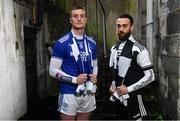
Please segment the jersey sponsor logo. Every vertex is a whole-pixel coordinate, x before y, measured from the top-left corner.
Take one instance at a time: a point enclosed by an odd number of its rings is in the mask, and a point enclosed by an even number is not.
[[[80,52],[81,58],[81,59],[83,62],[87,61],[87,56],[85,52]]]
[[[83,43],[79,43],[80,50],[81,49],[83,49],[84,48]]]
[[[68,110],[68,104],[66,103],[62,103],[62,110],[65,112],[69,111]]]

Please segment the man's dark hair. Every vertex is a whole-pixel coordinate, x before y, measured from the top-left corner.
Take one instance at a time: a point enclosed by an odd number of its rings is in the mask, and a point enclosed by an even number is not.
[[[132,16],[128,14],[123,14],[119,16],[118,15],[117,19],[120,18],[127,18],[131,21],[130,22],[132,26],[134,24],[134,20]]]
[[[85,10],[83,7],[79,6],[73,6],[72,10],[80,9]]]
[[[73,6],[72,10],[71,10],[70,14],[71,16],[71,12],[74,10],[80,10],[78,9],[83,10],[86,12],[86,11],[83,7],[79,6]]]

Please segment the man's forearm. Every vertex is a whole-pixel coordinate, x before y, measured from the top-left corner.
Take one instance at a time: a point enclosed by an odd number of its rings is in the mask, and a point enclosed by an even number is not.
[[[144,71],[144,75],[145,74],[143,78],[142,78],[137,82],[127,87],[128,89],[128,93],[135,91],[142,88],[147,85],[153,81],[154,81],[155,78],[154,75],[153,69],[149,69],[149,70]]]
[[[60,69],[62,62],[62,60],[54,58],[51,58],[49,70],[49,74],[53,77],[61,81],[65,82],[72,83],[76,84],[76,80],[77,78],[73,76],[67,74],[61,70]]]
[[[93,74],[96,75],[97,75],[98,71],[97,59],[95,60],[93,60]]]
[[[76,79],[77,78],[66,74],[63,72],[64,73],[60,72],[58,72],[57,71],[56,76],[55,78],[63,82],[72,83],[76,84],[77,83]]]

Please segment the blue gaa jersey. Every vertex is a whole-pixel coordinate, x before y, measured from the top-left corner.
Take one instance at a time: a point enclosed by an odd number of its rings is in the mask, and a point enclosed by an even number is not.
[[[95,41],[88,37],[84,35],[83,38],[84,39],[79,40],[74,37],[73,36],[72,32],[71,32],[66,35],[58,40],[55,44],[53,49],[53,53],[52,58],[54,58],[62,60],[61,70],[67,74],[76,77],[81,73],[85,73],[89,74],[92,73],[93,68],[91,62],[96,59],[96,45]],[[62,82],[60,80],[60,91],[61,93],[70,94],[75,94],[76,92],[77,84]],[[78,49],[74,52],[78,51],[78,58],[74,57],[73,53],[73,49],[71,45],[73,44],[73,39],[75,40]]]

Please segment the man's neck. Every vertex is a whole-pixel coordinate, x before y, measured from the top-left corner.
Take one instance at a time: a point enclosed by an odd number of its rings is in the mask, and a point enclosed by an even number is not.
[[[72,28],[72,32],[74,37],[76,37],[76,39],[83,39],[84,29],[79,29],[79,30]]]
[[[73,33],[78,36],[83,36],[84,32],[84,29],[78,29],[72,28]]]

